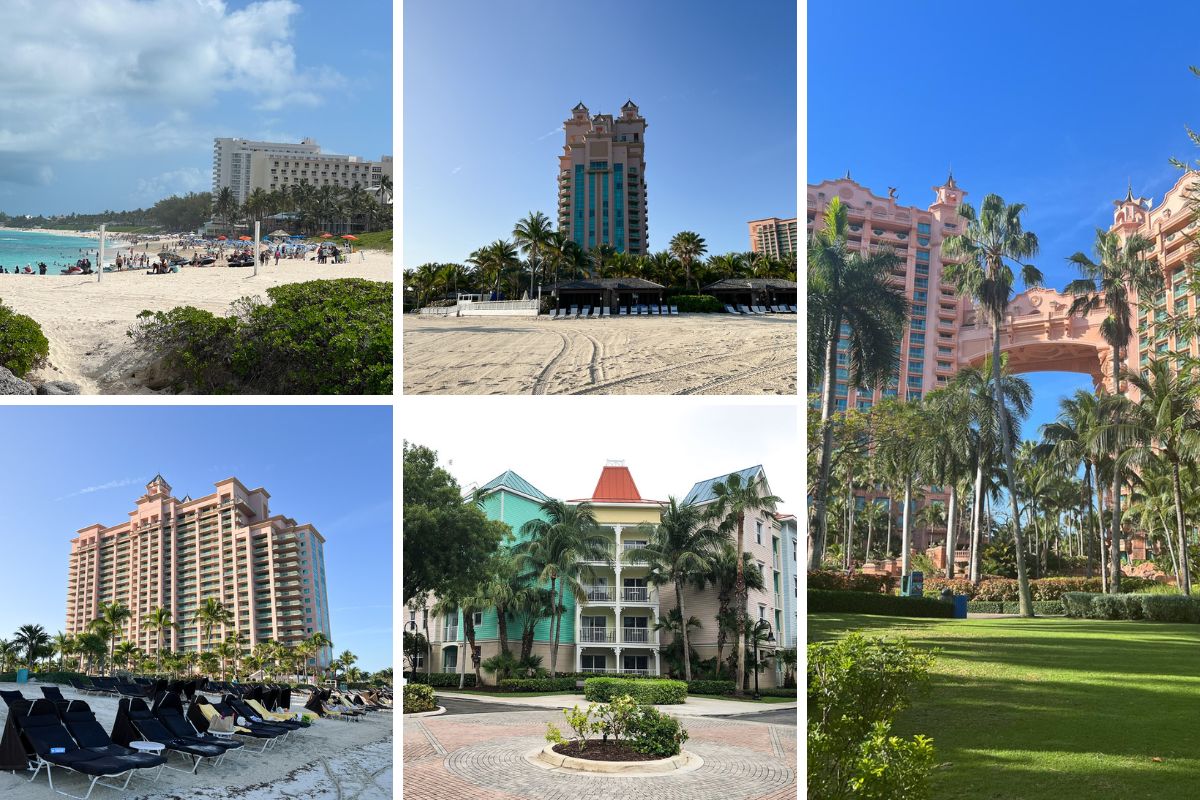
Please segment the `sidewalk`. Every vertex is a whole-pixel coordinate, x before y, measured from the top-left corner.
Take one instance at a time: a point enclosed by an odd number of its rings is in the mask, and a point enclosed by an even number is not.
[[[684,704],[674,704],[657,707],[680,716],[728,716],[760,713],[767,711],[794,709],[798,707],[798,702],[765,704],[712,698],[700,698],[688,697]],[[486,695],[435,690],[437,696],[465,700],[473,700],[499,704],[510,704],[516,706],[533,706],[551,709],[563,709],[588,702],[580,695],[569,695],[563,694],[532,697],[507,697],[501,694]]]

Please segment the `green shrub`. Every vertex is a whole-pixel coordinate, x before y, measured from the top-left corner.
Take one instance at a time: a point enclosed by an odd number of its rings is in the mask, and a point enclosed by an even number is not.
[[[808,613],[857,613],[900,616],[953,618],[953,608],[951,604],[928,598],[912,598],[863,592],[841,591],[826,591],[809,589],[808,594]]]
[[[1081,592],[1068,592],[1063,595],[1062,600],[1065,612],[1068,617],[1079,618],[1087,618],[1090,613],[1091,602],[1094,597],[1099,596],[1099,593]]]
[[[997,601],[982,601],[977,600],[968,602],[968,614],[974,613],[978,614],[983,613],[1005,613],[1004,608],[1004,603]]]
[[[956,595],[965,595],[969,598],[974,598],[976,588],[970,580],[958,578],[952,579],[934,577],[924,579],[924,596],[935,598],[939,597],[943,589],[948,588]]]
[[[687,692],[692,695],[701,694],[720,695],[733,694],[735,687],[735,681],[731,680],[694,680],[687,683]]]
[[[909,741],[888,735],[895,716],[909,706],[912,691],[927,684],[932,657],[913,648],[904,639],[886,640],[851,633],[836,641],[812,643],[808,645],[808,797],[816,798],[872,797],[877,798],[927,798],[927,780],[933,765],[933,752],[929,740],[921,736]]]
[[[789,698],[798,699],[798,687],[773,687],[771,688],[762,688],[759,692],[760,696]]]
[[[39,324],[30,317],[18,313],[0,303],[0,365],[6,368],[19,378],[24,376],[32,369],[44,364],[49,354],[49,343]]]
[[[1118,596],[1105,594],[1096,594],[1092,599],[1088,614],[1089,618],[1113,620],[1124,618],[1125,606]]]
[[[675,295],[668,299],[668,304],[677,305],[681,313],[711,313],[724,311],[724,304],[715,297],[708,295]]]
[[[415,713],[431,711],[436,708],[433,688],[428,685],[417,683],[407,683],[403,688],[403,713]]]
[[[873,592],[882,593],[890,592],[895,587],[895,577],[888,575],[877,575],[857,573],[847,576],[844,572],[832,570],[808,571],[806,585],[808,589]]]
[[[985,601],[1014,601],[1018,599],[1018,588],[1016,580],[1004,578],[991,578],[980,581],[973,599]]]
[[[573,677],[557,677],[555,678],[524,678],[502,679],[496,684],[500,691],[513,692],[540,692],[571,691],[576,688],[577,679]]]
[[[608,702],[619,696],[628,694],[641,704],[677,704],[686,702],[688,687],[684,681],[655,679],[649,680],[630,680],[623,678],[585,678],[584,685],[585,699],[596,702]]]
[[[1200,622],[1200,602],[1190,597],[1179,595],[1151,594],[1137,595],[1141,599],[1144,619],[1159,622],[1186,623],[1193,623]]]
[[[175,389],[188,392],[282,394],[391,394],[393,385],[392,366],[393,351],[392,284],[356,279],[333,279],[284,285],[267,288],[268,304],[247,297],[235,302],[230,316],[220,317],[193,307],[179,307],[166,312],[143,311],[127,334],[140,346],[161,359],[167,375]]]
[[[642,706],[629,725],[628,733],[631,746],[639,752],[663,758],[678,755],[684,742],[688,739],[688,734],[677,719],[650,706]]]
[[[412,683],[419,683],[441,688],[459,688],[459,673],[417,673],[404,673],[404,677]],[[464,688],[474,688],[476,684],[474,673],[465,673]]]

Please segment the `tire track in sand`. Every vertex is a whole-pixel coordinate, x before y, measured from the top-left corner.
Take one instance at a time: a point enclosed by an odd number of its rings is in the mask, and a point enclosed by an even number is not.
[[[635,373],[568,393],[575,395],[584,395],[600,392],[610,388],[664,375],[680,369],[708,364],[725,360],[741,360],[748,356],[768,352],[777,351],[781,349],[777,344],[743,351],[725,353],[705,357],[639,373]],[[745,377],[745,373],[738,373],[737,378]]]
[[[560,331],[555,331],[562,341],[558,353],[547,362],[536,377],[530,391],[531,395],[541,395],[546,393],[547,384],[556,371],[570,349],[570,339]]]

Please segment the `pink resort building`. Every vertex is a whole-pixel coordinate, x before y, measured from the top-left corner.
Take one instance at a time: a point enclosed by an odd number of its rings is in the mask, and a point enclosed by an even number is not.
[[[211,631],[214,642],[235,629],[243,634],[247,648],[267,639],[294,646],[319,630],[331,638],[323,554],[324,539],[313,526],[269,511],[269,494],[264,488],[248,489],[234,476],[216,483],[214,492],[199,498],[174,498],[170,485],[158,474],[148,485],[126,521],[110,526],[95,524],[82,528],[71,542],[68,577],[66,633],[81,634],[98,615],[100,603],[120,601],[133,612],[118,635],[152,656],[158,649],[158,632],[142,628],[142,620],[158,605],[170,611],[177,628],[163,633],[164,649],[180,652],[201,650],[204,634],[192,617],[207,598],[217,598],[233,616],[233,625]],[[328,647],[309,663],[322,668],[331,661]]]
[[[565,138],[563,152],[559,159],[558,192],[558,228],[585,250],[591,250],[606,243],[617,251],[640,255],[649,254],[644,153],[646,121],[640,114],[637,106],[629,99],[622,107],[618,118],[608,114],[590,115],[587,107],[581,102],[574,107],[570,118],[563,122]]]
[[[756,253],[763,253],[779,259],[786,254],[797,252],[797,218],[784,219],[773,217],[748,222],[751,252]]]

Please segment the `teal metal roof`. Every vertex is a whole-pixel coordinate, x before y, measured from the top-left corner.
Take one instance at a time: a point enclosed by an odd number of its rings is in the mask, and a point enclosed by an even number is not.
[[[713,488],[715,484],[722,482],[731,475],[740,475],[743,483],[751,482],[761,476],[763,470],[761,464],[735,472],[715,477],[695,484],[684,499],[683,504],[700,504],[709,502],[715,499]]]
[[[511,470],[507,470],[506,472],[490,481],[479,489],[480,493],[486,493],[504,488],[536,499],[544,503],[551,499],[527,481]]]

